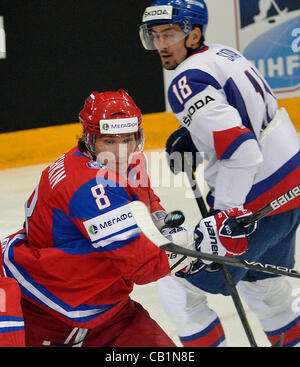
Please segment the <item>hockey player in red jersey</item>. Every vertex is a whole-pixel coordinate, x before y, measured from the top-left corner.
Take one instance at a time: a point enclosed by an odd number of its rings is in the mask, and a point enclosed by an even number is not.
[[[152,282],[170,273],[170,267],[166,254],[149,241],[139,230],[131,215],[127,204],[132,200],[140,200],[146,203],[153,212],[162,210],[159,200],[148,185],[148,177],[143,167],[144,157],[139,151],[143,142],[143,132],[141,126],[141,113],[129,95],[123,89],[116,92],[93,93],[88,97],[80,114],[84,134],[77,147],[66,153],[43,171],[39,184],[25,204],[26,218],[26,228],[11,236],[4,255],[4,267],[7,275],[17,279],[22,291],[22,305],[26,328],[26,346],[60,345],[107,346],[176,346],[172,341],[141,306],[128,297],[134,285]],[[138,180],[134,175],[144,176],[139,178],[146,181],[145,187],[135,187],[129,183]],[[132,162],[128,179],[123,168],[128,166],[131,154]],[[121,145],[124,149],[125,154],[118,153]],[[111,164],[116,169],[107,169]]]
[[[26,228],[8,237],[3,259],[6,275],[17,280],[22,292],[22,305],[25,323],[26,346],[49,346],[142,347],[167,347],[176,346],[173,342],[140,304],[132,300],[129,296],[135,284],[144,284],[155,281],[180,269],[190,262],[187,258],[178,268],[173,266],[178,260],[157,247],[140,231],[127,204],[138,199],[147,205],[158,228],[163,227],[165,211],[151,188],[143,153],[143,133],[141,125],[141,113],[130,96],[123,89],[116,92],[93,93],[87,98],[79,117],[83,127],[83,135],[77,146],[62,156],[43,171],[39,183],[25,205]],[[194,233],[179,227],[172,230],[164,229],[162,233],[178,245],[193,246]],[[247,249],[244,237],[227,246],[237,254]]]
[[[18,284],[16,280],[11,278],[5,277],[3,270],[2,261],[2,256],[0,256],[0,347],[25,347],[25,339],[24,324],[23,315],[21,307],[21,292]],[[2,255],[2,246],[0,246],[0,255]]]

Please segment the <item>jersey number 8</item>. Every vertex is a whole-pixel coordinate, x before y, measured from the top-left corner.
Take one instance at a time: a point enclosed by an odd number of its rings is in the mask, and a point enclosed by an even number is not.
[[[105,192],[104,186],[102,184],[98,184],[98,185],[91,187],[91,191],[93,196],[96,200],[96,203],[99,209],[100,210],[104,209],[110,206],[111,204],[109,199]]]

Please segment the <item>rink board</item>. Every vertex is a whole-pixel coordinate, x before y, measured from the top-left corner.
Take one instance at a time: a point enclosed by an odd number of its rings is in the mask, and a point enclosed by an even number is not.
[[[0,169],[10,168],[37,164],[51,162],[64,153],[76,145],[76,140],[82,135],[82,126],[78,123],[68,124],[20,131],[0,134],[0,144],[2,149],[2,153],[0,159]],[[179,127],[179,123],[175,117],[171,112],[160,112],[162,113],[145,114],[143,117],[143,127],[146,139],[145,150],[159,149],[164,148],[167,138],[173,131]],[[298,131],[300,132],[300,98],[279,100],[279,106],[287,109]]]

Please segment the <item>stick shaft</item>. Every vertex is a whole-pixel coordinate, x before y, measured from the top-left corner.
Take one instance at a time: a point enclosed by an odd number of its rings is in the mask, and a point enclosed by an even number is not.
[[[234,304],[242,325],[251,347],[258,347],[256,342],[249,323],[242,303],[238,292],[231,274],[229,270],[225,264],[221,264],[221,268],[225,281],[228,290],[232,298]],[[198,207],[203,218],[208,217],[208,211],[204,200],[197,182],[195,174],[191,164],[186,157],[184,157],[185,171],[187,175],[197,203]]]
[[[219,256],[188,249],[174,244],[168,241],[167,238],[162,235],[155,225],[146,205],[140,201],[134,201],[129,204],[133,216],[138,226],[147,238],[155,245],[165,250],[194,258],[202,259],[226,265],[239,267],[272,274],[288,276],[296,278],[300,278],[300,272],[296,270],[270,264],[264,264],[254,261],[243,260],[239,258],[227,257]]]
[[[261,219],[272,212],[280,208],[288,203],[292,200],[297,199],[300,195],[300,185],[297,185],[271,202],[267,204],[263,207],[259,209],[251,215],[246,217],[247,218],[242,218],[238,219],[238,221],[241,225],[245,226],[253,223],[256,221]]]
[[[164,250],[180,254],[191,257],[210,261],[218,263],[236,267],[245,268],[251,270],[263,272],[271,274],[288,276],[300,279],[300,272],[294,269],[290,269],[285,267],[272,265],[273,264],[264,264],[257,262],[244,260],[237,258],[219,256],[187,249],[170,242],[160,246]]]
[[[248,339],[249,343],[252,347],[257,347],[257,343],[256,342],[249,323],[247,317],[247,316],[242,303],[238,292],[234,284],[233,278],[232,278],[231,274],[227,268],[227,267],[228,266],[223,264],[221,268],[226,282],[227,287],[231,295],[234,304],[239,316],[242,325],[244,329],[246,335]]]

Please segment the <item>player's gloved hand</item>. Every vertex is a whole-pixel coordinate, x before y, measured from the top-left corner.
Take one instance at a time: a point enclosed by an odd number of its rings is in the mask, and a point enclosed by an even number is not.
[[[152,215],[152,219],[154,223],[159,230],[161,230],[162,226],[163,228],[165,224],[164,220],[167,215],[167,212],[163,210],[158,210],[156,211],[151,213]]]
[[[190,134],[188,130],[184,127],[180,127],[180,128],[171,134],[168,139],[166,143],[167,162],[171,170],[174,174],[177,174],[184,171],[184,167],[183,158],[184,152],[186,152],[187,156],[192,160],[191,165],[194,171],[196,170],[198,164],[201,162],[200,156],[198,153],[198,163],[197,160],[197,153],[198,151],[193,142]],[[171,154],[176,152],[181,154]]]
[[[194,232],[190,231],[184,226],[180,226],[173,228],[166,227],[165,220],[166,215],[167,217],[167,212],[162,210],[157,210],[159,211],[152,212],[152,219],[154,223],[159,230],[169,241],[181,246],[185,247],[190,246],[191,249],[194,249],[193,245],[194,241]]]
[[[222,256],[228,256],[233,257],[241,255],[247,251],[248,245],[247,237],[255,231],[257,226],[256,222],[246,227],[244,227],[238,223],[237,219],[251,215],[253,213],[245,209],[234,208],[224,211],[222,211],[215,215],[202,219],[195,228],[195,235],[197,236],[195,243],[196,250],[206,253]],[[212,262],[207,260],[203,260],[204,263],[211,264]]]
[[[175,243],[176,245],[191,249],[194,249],[194,232],[188,230],[183,226],[173,228],[169,228],[163,227],[160,232],[171,242]],[[169,252],[167,252],[171,273],[172,276],[177,272],[189,266],[193,259],[182,255]]]
[[[167,228],[165,227],[161,229],[161,233],[171,242],[172,242],[177,245],[180,246],[192,249],[194,241],[194,233],[191,231],[187,230],[187,228],[183,226],[178,226],[180,227],[171,228]]]
[[[185,278],[189,276],[194,275],[207,268],[207,264],[205,264],[202,260],[198,259],[199,260],[194,260],[189,263],[186,267],[180,270],[175,273],[176,276],[181,278]]]

